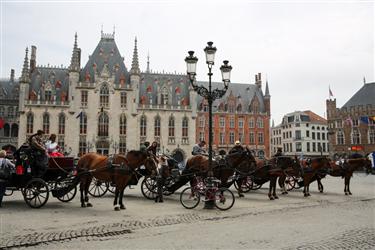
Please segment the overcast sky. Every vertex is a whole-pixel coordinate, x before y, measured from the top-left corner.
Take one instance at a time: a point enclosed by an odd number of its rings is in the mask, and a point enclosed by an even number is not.
[[[147,53],[150,53],[150,68],[155,71],[177,72],[181,73],[186,72],[185,59],[188,50],[194,50],[199,59],[198,64],[198,80],[207,81],[207,70],[204,60],[203,49],[208,41],[212,40],[218,49],[214,71],[214,80],[220,80],[219,67],[223,59],[228,59],[233,68],[231,81],[237,83],[254,83],[254,74],[261,72],[268,81],[271,95],[271,112],[276,124],[280,123],[283,115],[290,112],[309,109],[324,117],[325,112],[325,101],[328,97],[329,84],[340,108],[363,84],[363,77],[369,82],[374,82],[374,1],[242,1],[238,0],[226,1],[184,1],[127,1],[123,3],[118,2],[52,1],[1,1],[1,26],[0,77],[9,77],[11,67],[16,70],[16,77],[20,76],[26,46],[37,45],[37,65],[69,65],[74,39],[74,33],[78,32],[78,44],[82,51],[82,67],[100,40],[100,33],[102,24],[105,33],[112,33],[115,25],[115,39],[120,52],[125,58],[125,65],[130,69],[135,36],[137,36],[140,65],[142,70],[146,69]]]

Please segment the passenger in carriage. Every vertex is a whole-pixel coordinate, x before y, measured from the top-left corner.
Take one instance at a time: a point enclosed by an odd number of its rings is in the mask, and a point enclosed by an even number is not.
[[[147,149],[147,151],[146,149],[147,153],[156,157],[157,150],[158,144],[155,140]]]
[[[229,152],[229,154],[238,153],[242,153],[244,150],[243,146],[242,146],[240,141],[237,140],[235,143],[235,145]]]
[[[163,187],[165,184],[166,178],[168,177],[169,173],[169,169],[168,165],[167,160],[163,155],[160,159],[160,165],[158,166],[157,173],[158,171],[157,178],[157,195],[155,199],[156,204],[158,202],[162,203],[163,201]]]
[[[15,172],[15,166],[10,160],[6,158],[7,154],[6,151],[2,150],[0,152],[0,169],[3,174],[1,175],[0,176],[0,207],[2,207],[2,200],[6,190],[6,183],[10,177],[11,174]]]
[[[283,148],[279,147],[278,146],[276,154],[273,156],[276,157],[283,156],[282,149]]]
[[[44,133],[42,130],[38,130],[36,134],[32,135],[29,139],[29,143],[33,153],[35,159],[33,163],[33,171],[34,171],[33,175],[37,177],[42,177],[45,173],[47,171],[48,159],[48,155],[47,151],[43,142],[43,137]]]
[[[205,144],[206,146],[206,142],[204,141],[200,141],[199,143],[194,146],[192,151],[192,155],[207,155],[206,151],[204,149]]]
[[[49,139],[46,143],[45,145],[47,149],[49,157],[62,157],[65,156],[61,153],[59,151],[60,148],[57,142],[56,141],[56,135],[52,133]]]

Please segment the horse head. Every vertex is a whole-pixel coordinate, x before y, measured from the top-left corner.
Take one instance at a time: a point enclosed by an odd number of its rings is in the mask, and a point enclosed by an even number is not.
[[[372,169],[372,165],[370,160],[367,158],[356,158],[352,159],[348,159],[348,161],[347,162],[351,169],[353,169],[353,171],[358,170],[362,168],[365,169],[367,174],[371,173]]]

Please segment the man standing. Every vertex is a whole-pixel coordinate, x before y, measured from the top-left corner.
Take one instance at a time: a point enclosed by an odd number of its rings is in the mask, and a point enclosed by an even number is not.
[[[205,150],[204,151],[204,146],[206,145],[205,141],[200,141],[199,143],[194,146],[192,151],[192,155],[205,155],[207,154]]]
[[[34,154],[35,160],[32,167],[34,168],[34,176],[38,177],[42,177],[45,173],[47,169],[48,161],[48,153],[43,142],[43,137],[44,133],[42,130],[38,130],[36,134],[32,135],[29,139],[29,142]]]

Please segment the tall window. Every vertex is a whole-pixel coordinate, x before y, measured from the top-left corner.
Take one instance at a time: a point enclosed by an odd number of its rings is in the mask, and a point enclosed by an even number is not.
[[[120,129],[119,134],[123,136],[126,135],[127,126],[127,122],[125,114],[123,114],[120,116],[120,120],[119,129]]]
[[[307,152],[310,152],[310,142],[307,142],[306,147]]]
[[[11,105],[9,108],[8,106],[8,117],[12,118],[14,115],[14,109]]]
[[[205,140],[205,136],[204,132],[200,131],[202,132],[199,132],[199,141],[204,141]]]
[[[168,103],[169,94],[168,93],[168,89],[165,87],[164,87],[161,92],[161,104],[167,105]]]
[[[322,140],[325,140],[325,133],[323,131],[322,136]]]
[[[33,132],[33,119],[34,121],[33,117],[34,117],[32,113],[28,113],[27,116],[26,130],[27,134],[32,134]]]
[[[230,144],[234,144],[235,138],[234,132],[230,132],[229,135],[229,142]]]
[[[182,137],[188,137],[188,118],[186,117],[184,117],[182,121]]]
[[[264,143],[264,139],[263,132],[258,132],[258,142],[259,144],[263,144]]]
[[[127,104],[127,93],[125,92],[121,92],[120,100],[120,104],[121,108],[126,108]]]
[[[225,144],[225,133],[221,132],[220,133],[220,143],[221,145]]]
[[[361,143],[360,140],[361,142],[360,137],[360,133],[358,129],[356,128],[354,128],[352,132],[352,144],[359,144]]]
[[[0,106],[0,117],[4,117],[5,109],[3,106]]]
[[[259,128],[263,128],[264,127],[263,120],[262,118],[258,117],[257,120],[257,127]]]
[[[126,137],[120,137],[119,148],[119,154],[121,154],[125,155],[126,151]]]
[[[339,130],[338,132],[337,130],[336,139],[336,143],[339,145],[343,145],[344,143],[344,135],[343,131]]]
[[[87,145],[86,141],[84,137],[82,137],[81,139],[80,137],[79,144],[79,156],[81,156],[85,154],[87,149]]]
[[[59,113],[58,122],[58,134],[62,135],[65,134],[65,116],[62,112],[60,115]]]
[[[49,101],[48,102],[52,101],[52,91],[50,90],[45,90],[45,101]]]
[[[18,125],[16,124],[12,124],[11,129],[11,137],[18,137]]]
[[[88,103],[88,91],[86,90],[82,90],[81,93],[81,105],[82,107],[86,107]]]
[[[224,128],[225,126],[225,117],[220,117],[220,121],[218,122],[221,124],[219,124],[221,128]]]
[[[86,113],[82,112],[80,116],[80,134],[87,134],[87,117]]]
[[[49,115],[48,113],[44,113],[43,116],[43,130],[45,134],[49,134],[50,122]]]
[[[368,131],[369,137],[369,144],[375,144],[375,129],[374,127],[370,127]]]
[[[173,116],[172,115],[169,119],[168,128],[168,136],[170,137],[174,137],[175,135],[175,121]]]
[[[234,128],[235,126],[235,120],[233,116],[231,116],[230,119],[230,125],[229,123],[230,127],[230,128]]]
[[[242,117],[238,119],[238,126],[239,128],[243,128],[244,126],[243,127],[244,123],[244,119]]]
[[[249,126],[250,128],[254,128],[254,118],[250,118],[249,122]]]
[[[4,137],[10,137],[10,130],[11,128],[9,124],[7,122],[4,126]]]
[[[109,124],[109,118],[107,114],[106,113],[102,113],[99,115],[98,122],[98,136],[108,136]]]
[[[63,152],[64,152],[65,146],[65,140],[64,135],[59,135],[58,138],[58,144],[59,146],[62,151]]]
[[[302,152],[302,143],[301,142],[297,142],[296,145],[296,152]]]
[[[254,132],[250,132],[249,135],[249,140],[250,144],[255,144]]]
[[[104,107],[108,107],[109,105],[109,89],[107,85],[105,83],[100,89],[100,106]]]
[[[315,152],[316,152],[316,144],[314,141],[312,144],[312,151]]]
[[[158,116],[156,116],[154,122],[154,136],[156,137],[160,137],[161,132],[160,131],[160,122],[161,124],[160,117]]]
[[[243,133],[240,132],[238,135],[238,139],[242,144],[244,142]]]
[[[199,117],[199,126],[200,128],[204,128],[205,126],[205,118],[206,117],[203,116]]]
[[[140,136],[145,137],[146,135],[147,127],[147,123],[146,118],[144,115],[141,117],[140,124]]]

